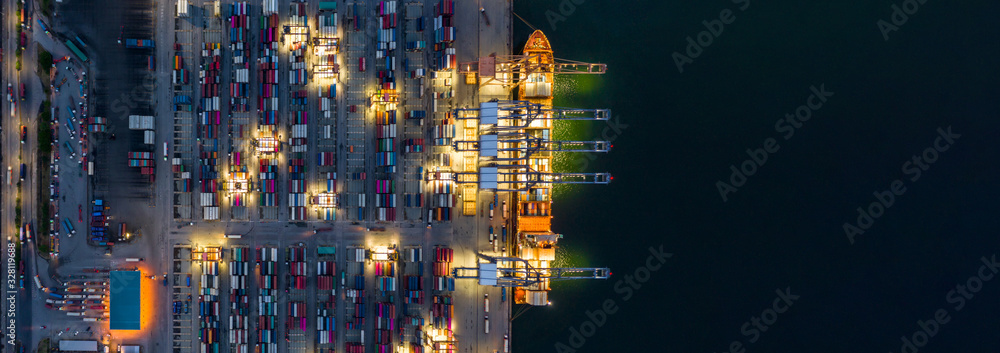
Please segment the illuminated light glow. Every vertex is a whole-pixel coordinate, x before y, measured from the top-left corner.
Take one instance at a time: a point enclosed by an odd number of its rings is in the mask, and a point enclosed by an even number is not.
[[[317,206],[325,208],[335,208],[337,201],[337,195],[334,193],[321,193],[316,196],[315,202]]]

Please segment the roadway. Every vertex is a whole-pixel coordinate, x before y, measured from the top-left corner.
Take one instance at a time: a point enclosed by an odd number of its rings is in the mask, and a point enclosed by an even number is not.
[[[19,231],[15,223],[15,210],[17,202],[17,182],[19,178],[19,167],[22,161],[27,165],[28,174],[22,185],[22,221],[31,221],[34,214],[35,163],[35,120],[29,118],[31,113],[20,108],[28,104],[4,102],[0,111],[2,117],[3,127],[2,149],[4,174],[9,166],[12,173],[9,184],[4,180],[2,192],[2,210],[0,216],[4,242],[18,241]],[[5,91],[8,84],[16,89],[35,65],[29,64],[31,56],[26,51],[23,56],[22,71],[16,70],[17,28],[19,24],[16,0],[4,0],[3,51],[4,56],[2,82]],[[31,308],[27,291],[32,288],[31,279],[34,274],[35,257],[32,244],[28,243],[22,250],[22,262],[25,266],[25,290],[18,290],[15,304],[16,308],[15,319],[17,323],[16,338],[24,342],[31,342],[30,326]],[[23,123],[28,129],[28,141],[24,144],[20,143],[20,128]],[[10,296],[10,288],[6,288]]]

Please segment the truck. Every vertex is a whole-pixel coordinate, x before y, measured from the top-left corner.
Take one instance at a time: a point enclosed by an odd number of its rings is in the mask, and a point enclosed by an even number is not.
[[[71,237],[74,233],[75,235],[75,230],[72,224],[69,220],[68,218],[64,218],[63,223],[64,228],[67,235]]]
[[[41,283],[39,278],[36,274],[33,279],[36,286],[40,290],[44,288]]]
[[[71,154],[71,158],[75,157],[75,150],[68,141],[64,141],[64,144],[67,149],[70,153]]]

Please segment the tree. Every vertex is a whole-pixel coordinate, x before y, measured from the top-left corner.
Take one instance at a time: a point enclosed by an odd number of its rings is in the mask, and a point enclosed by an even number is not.
[[[41,50],[38,56],[39,69],[43,70],[43,72],[47,72],[48,68],[52,67],[53,63],[53,58],[51,53],[45,50]]]

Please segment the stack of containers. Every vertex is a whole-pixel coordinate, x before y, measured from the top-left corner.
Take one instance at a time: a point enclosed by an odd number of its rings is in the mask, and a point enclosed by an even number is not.
[[[189,165],[182,164],[182,158],[171,158],[171,171],[174,175],[174,190],[177,192],[189,193],[193,191],[193,185]],[[172,81],[175,86],[190,84],[190,70],[185,69],[183,58],[180,54],[182,47],[180,43],[174,43],[175,56],[173,64]],[[174,111],[191,111],[191,107],[194,102],[191,95],[175,95],[174,100]],[[186,198],[190,198],[190,194],[186,194]]]
[[[434,193],[431,202],[431,215],[434,220],[441,221],[450,221],[451,208],[455,206],[456,200],[454,182],[449,180],[434,180],[430,182]]]
[[[325,176],[326,184],[325,193],[334,195],[333,205],[339,205],[338,196],[336,195],[337,189],[337,177],[335,172],[328,172],[326,173],[322,173],[320,177]],[[324,220],[336,220],[336,208],[332,206],[330,207],[324,207],[322,210],[322,215]]]
[[[396,309],[395,305],[396,279],[396,270],[395,261],[376,261],[375,265],[376,293],[378,300],[376,304],[376,316],[374,338],[376,345],[376,351],[381,352],[390,352],[393,350],[392,343],[393,332],[396,328]]]
[[[342,272],[342,285],[347,285],[348,289],[344,292],[348,302],[344,305],[349,308],[353,308],[353,313],[345,323],[345,329],[350,330],[360,330],[363,338],[365,324],[364,320],[365,306],[364,298],[366,297],[365,288],[364,266],[365,258],[365,249],[361,248],[351,248],[348,253],[348,268],[353,267],[359,269],[359,273],[355,273],[349,278]],[[350,285],[343,282],[351,282]],[[352,343],[346,343],[349,347]],[[364,348],[361,348],[362,353]]]
[[[288,168],[289,174],[289,198],[288,203],[290,211],[290,220],[306,220],[306,201],[307,197],[306,192],[305,171],[305,152],[291,152],[289,158],[289,164]]]
[[[404,285],[404,304],[423,304],[424,299],[422,281],[423,283],[422,276],[405,276],[403,281]]]
[[[453,260],[453,249],[442,247],[435,247],[435,257],[433,266],[434,286],[434,290],[441,291],[449,290],[449,282],[447,277],[450,275],[450,264]]]
[[[261,43],[260,52],[258,58],[258,80],[261,86],[259,92],[260,96],[258,109],[262,111],[273,111],[277,110],[277,94],[275,91],[277,87],[277,78],[278,42],[280,34],[278,30],[279,22],[277,11],[269,12],[265,9],[264,15],[261,18],[260,25],[261,29],[259,35]]]
[[[290,107],[292,111],[292,118],[289,122],[291,133],[289,144],[290,148],[289,159],[289,200],[290,220],[297,221],[306,220],[306,198],[305,163],[307,148],[308,115],[307,108],[307,96],[305,88],[308,75],[306,68],[305,56],[307,51],[306,35],[291,35],[292,41],[289,47],[289,66]],[[290,21],[292,26],[307,26],[305,3],[293,2],[290,6]]]
[[[336,83],[318,85],[319,108],[321,116],[321,121],[328,122],[334,121],[334,112],[336,108]],[[335,151],[328,152],[319,152],[317,163],[319,167],[320,175],[326,177],[326,193],[333,194],[337,192],[336,183],[336,172],[328,171],[335,168],[336,163],[335,159],[336,153]],[[324,139],[331,140],[335,138],[334,125],[327,124],[321,127],[319,138]],[[321,209],[322,218],[329,221],[336,220],[336,207],[325,207]],[[321,32],[326,33],[324,28],[328,30],[332,28],[334,35],[336,30],[335,23],[336,13],[328,14],[333,20],[333,27],[324,27],[321,19]],[[335,55],[330,54],[330,61],[325,64],[321,62],[321,65],[331,65],[335,64]]]
[[[257,342],[255,346],[255,353],[278,353],[276,320],[277,308],[277,291],[275,287],[277,278],[276,274],[278,253],[277,248],[273,247],[257,248],[257,265],[260,273],[258,285],[260,294],[258,298],[258,314],[256,327],[257,331]]]
[[[188,170],[187,165],[182,165],[182,158],[173,158],[171,162],[172,172],[179,175],[179,180],[175,181],[175,191],[188,193],[192,192],[192,185],[191,172]]]
[[[231,314],[229,320],[229,342],[234,352],[248,352],[248,337],[249,330],[248,319],[250,308],[248,301],[247,290],[247,277],[250,272],[249,263],[249,252],[247,248],[237,247],[232,249],[231,253],[230,270],[230,278],[231,288],[229,301],[231,304]]]
[[[404,148],[403,153],[418,153],[423,152],[424,139],[420,138],[421,139],[416,139],[411,138],[411,139],[404,139]]]
[[[364,299],[365,294],[364,285],[365,284],[363,275],[358,275],[353,278],[353,284],[352,289],[348,289],[345,293],[348,299],[354,308],[354,314],[345,324],[345,328],[349,330],[364,330],[364,310],[365,306]]]
[[[290,333],[295,330],[305,331],[307,325],[306,308],[306,304],[303,302],[288,302],[287,307],[289,317],[286,323],[286,332]]]
[[[433,298],[431,314],[432,314],[432,324],[435,329],[445,330],[447,335],[451,336],[452,324],[452,319],[454,311],[454,307],[452,304],[452,298],[448,296],[435,295]]]
[[[128,152],[128,165],[131,167],[136,167],[140,168],[140,173],[143,175],[151,175],[154,171],[155,163],[152,159],[152,152]]]
[[[357,343],[347,342],[349,343],[345,343],[345,349],[346,353],[364,353],[364,344],[362,343]]]
[[[289,270],[292,277],[289,283],[290,287],[298,290],[305,289],[306,285],[307,264],[305,261],[305,248],[301,247],[291,247],[286,250],[286,257],[289,264]]]
[[[308,83],[307,75],[304,57],[306,53],[307,43],[303,41],[298,41],[298,39],[305,39],[305,35],[291,35],[294,41],[290,44],[289,49],[290,53],[289,60],[290,64],[289,81],[289,85],[303,86]],[[306,19],[305,3],[297,2],[292,2],[290,10],[290,17],[291,27],[307,26]]]
[[[103,117],[93,117],[89,122],[89,132],[106,132],[106,124],[107,120]]]
[[[202,53],[202,63],[199,73],[199,81],[202,91],[202,102],[198,121],[199,125],[198,134],[200,141],[199,163],[202,169],[201,178],[202,203],[204,219],[209,220],[218,219],[217,188],[216,184],[218,159],[218,132],[221,121],[220,101],[221,65],[221,43],[205,43]]]
[[[404,291],[404,306],[407,304],[423,304],[424,300],[423,289],[423,269],[422,248],[412,248],[406,250],[405,258],[411,263],[417,268],[417,274],[405,276],[403,281]]]
[[[338,297],[336,295],[336,249],[333,247],[327,247],[320,245],[317,249],[317,260],[316,265],[317,273],[317,290],[316,299],[318,303],[316,320],[317,324],[317,342],[319,351],[326,352],[331,351],[336,345],[336,335],[334,314],[336,309],[336,301]]]
[[[200,348],[202,352],[219,352],[219,301],[218,297],[219,275],[219,263],[215,261],[204,262],[202,277],[199,287],[199,326]]]
[[[416,269],[416,271],[410,271],[408,275],[404,276],[402,281],[403,291],[403,298],[402,311],[406,316],[402,319],[399,329],[402,331],[413,332],[413,340],[409,345],[409,352],[422,352],[423,345],[422,345],[424,334],[422,329],[425,324],[422,313],[424,313],[423,270],[422,248],[409,248],[404,251],[403,256],[406,262],[406,269]]]
[[[433,127],[432,135],[433,139],[433,145],[438,146],[450,146],[455,135],[455,120],[450,112],[447,112],[441,122]]]
[[[173,84],[177,85],[188,84],[190,80],[190,71],[183,69],[183,63],[182,56],[175,54],[173,62],[172,80]]]
[[[276,187],[277,161],[276,159],[261,158],[259,161],[259,189],[261,193],[260,203],[259,205],[263,207],[270,207],[277,206],[275,194],[277,190]]]
[[[397,1],[393,0],[389,1],[380,1],[377,6],[378,20],[379,29],[377,34],[378,40],[376,54],[376,59],[390,57],[389,51],[394,51],[396,48],[396,30],[400,17],[397,11]]]
[[[376,276],[377,294],[381,296],[391,296],[396,292],[395,269],[395,262],[376,262],[375,265]]]
[[[337,16],[335,11],[322,10],[322,7],[320,13],[317,17],[318,23],[318,45],[322,46],[322,49],[317,48],[316,52],[318,63],[323,69],[315,72],[321,76],[332,76],[338,73],[339,70],[336,57],[338,41],[337,38]]]
[[[232,177],[237,180],[248,180],[249,178],[248,168],[243,162],[245,157],[243,152],[235,151],[230,154],[229,163],[229,172]],[[242,193],[233,193],[231,198],[232,206],[237,207],[246,206],[244,197],[246,196]]]
[[[454,5],[453,0],[438,0],[434,5],[434,13],[436,17],[434,19],[434,35],[435,39],[434,46],[434,58],[433,62],[436,70],[449,70],[454,69],[457,65],[457,60],[455,54],[455,49],[452,45],[455,38],[455,28],[452,23],[452,19],[454,12]]]
[[[247,2],[240,2],[235,4],[230,5],[231,12],[230,21],[230,48],[232,52],[233,59],[232,74],[232,81],[230,89],[231,95],[230,107],[232,112],[249,112],[248,98],[249,94],[249,70],[250,66],[249,51],[249,19]]]
[[[293,135],[295,135],[294,129],[296,124],[307,124],[305,114],[307,102],[307,93],[304,86],[308,83],[308,74],[305,63],[305,56],[307,49],[307,42],[299,40],[304,40],[306,36],[300,35],[292,35],[294,42],[290,43],[289,50],[290,54],[289,58],[290,64],[289,79],[290,91],[290,104],[295,112],[296,116],[296,121],[292,122],[293,131]],[[291,20],[292,26],[306,26],[305,3],[291,3]],[[305,126],[301,126],[302,130],[295,138],[305,139]],[[292,151],[300,151],[294,147]],[[303,148],[300,152],[304,152]]]
[[[377,219],[381,221],[395,221],[395,210],[396,206],[394,174],[396,170],[395,140],[396,134],[396,110],[376,112],[376,135],[378,147],[376,157],[376,164],[379,177],[376,180],[376,199]]]
[[[92,209],[92,216],[90,226],[92,241],[101,246],[107,245],[106,229],[107,223],[104,213],[105,207],[102,199],[95,199]]]
[[[336,334],[335,327],[335,320],[333,315],[335,308],[334,301],[329,301],[327,302],[322,302],[320,306],[317,310],[317,343],[323,345],[335,345]]]
[[[317,273],[318,277],[317,281],[317,285],[320,291],[329,291],[331,295],[336,293],[334,282],[335,282],[336,266],[334,261],[319,261],[317,264]]]
[[[396,314],[395,306],[391,301],[377,303],[376,310],[376,314],[375,339],[377,352],[393,352],[392,340],[393,332],[395,328]]]

